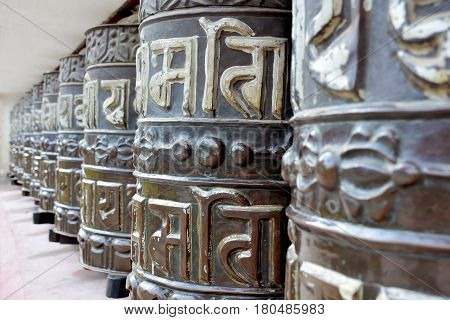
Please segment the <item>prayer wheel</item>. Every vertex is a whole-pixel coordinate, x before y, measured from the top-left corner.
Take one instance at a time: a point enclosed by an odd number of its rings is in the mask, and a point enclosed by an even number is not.
[[[23,131],[23,149],[21,161],[22,161],[22,188],[22,195],[26,196],[30,196],[30,190],[32,163],[33,148],[34,138],[34,134],[32,130],[32,92],[30,91],[25,94],[25,97],[23,103],[22,117]]]
[[[59,93],[57,111],[57,124],[58,128],[57,147],[56,182],[56,192],[54,206],[55,219],[53,231],[60,236],[72,238],[76,242],[80,221],[81,177],[81,169],[82,159],[79,153],[79,143],[83,138],[83,116],[84,112],[83,101],[83,87],[85,55],[71,55],[60,60],[59,77]]]
[[[24,163],[23,158],[25,136],[24,138],[25,128],[25,105],[26,95],[20,99],[18,106],[18,118],[19,128],[17,138],[17,149],[16,168],[17,184],[21,186],[23,185],[23,167]]]
[[[17,105],[17,124],[16,147],[15,168],[16,183],[21,186],[22,184],[21,178],[22,172],[22,160],[21,162],[22,156],[22,152],[23,148],[22,143],[22,109],[23,111],[22,104],[23,98],[21,98]]]
[[[292,188],[291,204],[287,210],[289,220],[289,234],[292,244],[288,251],[286,273],[286,299],[419,299],[446,298],[450,294],[450,229],[450,178],[448,165],[450,157],[450,95],[449,78],[450,13],[445,1],[414,1],[400,0],[380,1],[300,0],[294,2],[293,40],[292,97],[295,114],[292,120],[294,131],[293,145],[283,158],[283,176]]]
[[[41,156],[40,155],[41,136],[42,126],[42,116],[41,112],[42,96],[43,84],[41,83],[33,86],[32,97],[32,127],[34,135],[33,146],[31,184],[30,182],[31,195],[34,199],[37,204],[39,202],[40,180],[40,168],[39,168]]]
[[[134,299],[250,299],[283,298],[286,221],[284,211],[289,202],[289,191],[281,176],[281,158],[290,145],[292,133],[286,120],[292,116],[287,91],[289,63],[289,40],[291,29],[291,1],[166,1],[141,1],[140,47],[137,54],[136,107],[140,115],[134,148],[137,187],[132,206],[132,249],[133,271],[128,277],[127,284]]]
[[[82,266],[88,269],[107,273],[113,276],[125,276],[131,271],[131,252],[130,230],[131,222],[129,204],[135,192],[135,179],[133,175],[133,144],[137,115],[133,108],[135,97],[135,54],[139,44],[138,25],[118,22],[118,24],[102,25],[89,29],[86,33],[86,69],[84,79],[84,138],[81,144],[81,150],[83,158],[82,175],[81,224],[78,239],[80,246],[80,258]]]
[[[19,123],[19,105],[17,102],[13,107],[10,112],[10,122],[11,126],[10,133],[10,147],[9,170],[9,176],[12,185],[18,185],[17,178],[17,172],[18,152],[19,128],[20,128]]]
[[[54,215],[53,208],[55,199],[56,173],[57,152],[56,148],[57,140],[57,106],[59,87],[59,71],[48,72],[43,74],[43,91],[41,109],[41,113],[42,129],[40,143],[41,156],[39,168],[40,173],[39,208],[38,212],[35,212],[33,218],[35,224],[46,223],[54,223]]]
[[[10,132],[9,133],[9,159],[8,168],[9,170],[7,174],[7,177],[11,179],[11,181],[14,176],[13,173],[13,166],[14,168],[13,159],[13,151],[15,135],[14,122],[13,124],[15,114],[14,113],[14,105],[13,107],[9,113]]]

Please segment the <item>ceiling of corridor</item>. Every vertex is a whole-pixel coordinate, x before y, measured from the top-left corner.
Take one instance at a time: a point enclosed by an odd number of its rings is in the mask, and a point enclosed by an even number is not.
[[[8,108],[16,102],[24,93],[41,80],[42,73],[55,69],[58,65],[58,59],[71,53],[83,40],[85,30],[104,21],[123,4],[125,0],[0,0],[0,109]]]

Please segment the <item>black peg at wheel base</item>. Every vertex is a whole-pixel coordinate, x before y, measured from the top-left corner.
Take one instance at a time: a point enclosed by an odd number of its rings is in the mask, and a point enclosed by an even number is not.
[[[129,292],[126,288],[126,276],[116,275],[110,275],[110,273],[107,277],[106,297],[111,298],[124,298],[129,296]]]
[[[33,215],[33,223],[36,224],[53,224],[54,222],[54,213],[50,212],[34,212]]]

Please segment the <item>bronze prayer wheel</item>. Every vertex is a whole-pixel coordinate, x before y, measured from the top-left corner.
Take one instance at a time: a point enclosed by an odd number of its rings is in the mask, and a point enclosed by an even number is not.
[[[287,211],[289,221],[289,234],[292,244],[287,253],[286,299],[395,299],[444,298],[450,296],[450,266],[450,178],[448,164],[450,157],[450,100],[448,52],[450,24],[447,1],[328,1],[295,1],[293,29],[294,47],[292,76],[293,84],[292,100],[295,106],[293,147],[283,157],[283,176],[292,188],[291,204]]]
[[[16,156],[14,157],[15,165],[15,183],[18,185],[22,185],[21,178],[21,172],[20,174],[21,168],[21,149],[22,137],[21,135],[22,131],[21,126],[22,128],[22,121],[21,117],[22,105],[22,97],[18,102],[15,107],[16,109],[16,123],[17,127],[16,136],[15,147],[16,145],[15,152]]]
[[[22,115],[23,143],[23,148],[21,161],[22,161],[22,189],[22,195],[29,196],[31,191],[30,186],[31,181],[32,165],[33,146],[34,140],[34,135],[32,129],[32,92],[30,91],[25,94],[23,105]]]
[[[58,129],[57,146],[56,185],[56,193],[54,205],[55,221],[54,232],[61,235],[71,237],[77,237],[80,221],[81,177],[81,169],[82,159],[79,153],[79,143],[83,137],[83,116],[84,112],[83,101],[83,87],[85,55],[71,55],[60,60],[59,77],[59,93],[57,111],[57,125]]]
[[[17,184],[17,174],[18,152],[18,144],[20,127],[19,122],[19,105],[17,102],[13,107],[10,113],[10,121],[11,125],[10,136],[10,149],[9,170],[10,178],[12,186]]]
[[[17,114],[16,112],[17,120],[16,118],[17,122],[16,145],[16,155],[14,161],[15,159],[15,173],[16,181],[17,185],[22,185],[21,177],[22,165],[21,161],[22,157],[22,152],[23,148],[22,143],[22,102],[23,99],[20,99],[16,106]]]
[[[24,162],[23,157],[24,153],[25,131],[26,133],[25,126],[26,128],[25,121],[26,118],[25,113],[26,95],[20,99],[18,107],[18,114],[19,128],[17,146],[17,157],[16,162],[17,160],[16,166],[17,180],[18,184],[22,186],[23,184]]]
[[[133,198],[132,243],[133,272],[128,276],[128,286],[134,299],[247,299],[278,298],[283,297],[285,221],[284,210],[289,201],[288,187],[281,179],[281,158],[290,145],[291,132],[287,120],[292,116],[287,93],[291,20],[290,1],[270,1],[211,1],[203,5],[199,2],[141,1],[140,12],[142,22],[140,26],[141,45],[137,54],[136,107],[140,115],[135,141],[135,175],[137,179],[137,191]]]
[[[53,213],[53,209],[55,197],[57,152],[56,151],[57,127],[57,104],[59,88],[59,71],[49,72],[43,74],[43,90],[41,110],[42,124],[41,141],[40,177],[40,184],[39,199],[40,197],[39,212],[41,215],[45,214],[50,215]]]
[[[39,201],[40,181],[40,161],[41,157],[40,153],[41,145],[42,118],[41,110],[42,98],[43,83],[41,83],[33,86],[32,95],[32,126],[34,135],[33,146],[32,165],[31,184],[30,182],[31,195],[35,201]]]
[[[85,268],[117,275],[126,275],[131,269],[130,250],[130,227],[131,223],[129,203],[135,192],[135,179],[133,175],[133,141],[135,132],[137,115],[133,108],[135,97],[135,54],[139,43],[138,26],[134,24],[119,24],[113,25],[102,25],[89,29],[86,33],[86,69],[83,89],[85,110],[84,115],[85,122],[84,139],[81,144],[81,150],[83,157],[81,223],[78,239],[80,245],[81,263]]]
[[[14,123],[13,123],[15,115],[14,110],[15,112],[14,107],[10,110],[9,117],[10,128],[9,135],[9,153],[8,176],[12,181],[14,177],[14,162],[13,158],[14,158],[13,152],[14,148],[15,132]]]

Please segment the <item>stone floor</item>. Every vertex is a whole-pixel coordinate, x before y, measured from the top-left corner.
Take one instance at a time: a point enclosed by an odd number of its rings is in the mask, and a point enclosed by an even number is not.
[[[106,275],[81,268],[78,262],[79,256],[77,246],[52,243],[48,242],[48,232],[51,227],[50,225],[33,225],[32,220],[32,213],[36,207],[32,198],[22,196],[20,187],[10,185],[8,180],[1,180],[0,185],[0,299],[105,299]]]

